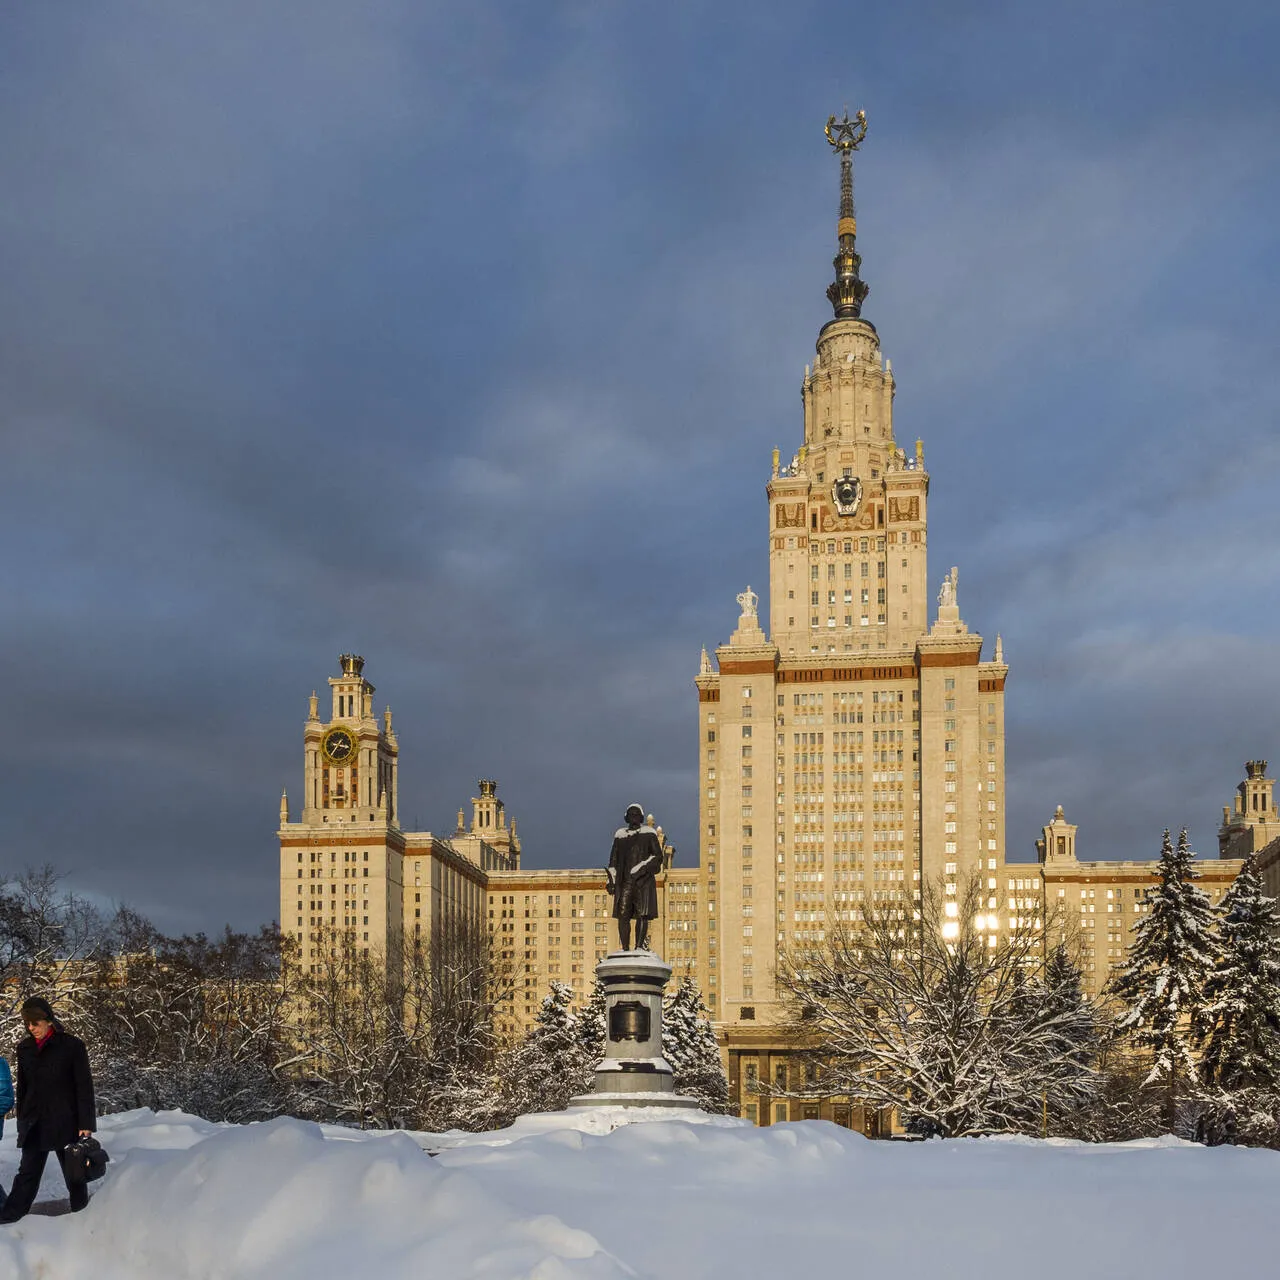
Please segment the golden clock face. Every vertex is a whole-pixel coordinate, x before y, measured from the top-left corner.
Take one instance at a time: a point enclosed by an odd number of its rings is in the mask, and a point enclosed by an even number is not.
[[[334,764],[345,764],[355,758],[356,742],[354,733],[344,726],[335,726],[328,731],[323,739],[322,748],[327,759]]]

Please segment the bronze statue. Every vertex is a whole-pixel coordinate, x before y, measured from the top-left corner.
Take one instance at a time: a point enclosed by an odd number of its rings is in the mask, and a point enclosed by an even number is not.
[[[631,922],[635,921],[635,950],[647,950],[648,922],[658,916],[656,876],[662,865],[662,847],[655,829],[645,822],[643,807],[632,803],[625,812],[626,825],[615,832],[606,874],[607,890],[613,897],[613,915],[618,921],[620,943],[623,951],[631,951]]]

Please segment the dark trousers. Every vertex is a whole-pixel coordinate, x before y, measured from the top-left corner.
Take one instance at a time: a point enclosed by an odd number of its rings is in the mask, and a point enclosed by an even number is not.
[[[8,1195],[0,1209],[0,1223],[17,1221],[28,1213],[38,1192],[49,1152],[28,1146],[22,1149],[20,1166]],[[82,1176],[77,1177],[74,1170],[69,1172],[63,1149],[55,1151],[69,1193],[71,1210],[75,1212],[86,1208],[89,1199],[87,1183]]]

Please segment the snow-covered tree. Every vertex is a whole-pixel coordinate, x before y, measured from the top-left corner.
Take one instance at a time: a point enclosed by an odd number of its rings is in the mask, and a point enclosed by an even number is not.
[[[111,924],[90,902],[63,888],[61,874],[48,865],[12,876],[0,874],[0,1035],[8,1042],[22,1033],[19,1012],[22,1001],[32,994],[52,999],[56,1015],[85,1039],[92,1061],[97,1053],[87,1008],[102,965],[111,963]]]
[[[1097,1049],[1100,1030],[1098,1012],[1083,991],[1081,970],[1072,958],[1064,942],[1059,942],[1047,959],[1043,981],[1044,1001],[1042,1015],[1050,1029],[1049,1033],[1061,1044],[1066,1065],[1081,1070],[1094,1059]]]
[[[673,1069],[675,1091],[680,1094],[697,1098],[704,1111],[723,1112],[727,1104],[727,1081],[715,1032],[700,992],[691,977],[686,976],[664,1000],[662,1046],[663,1056]]]
[[[796,1007],[797,1030],[821,1044],[814,1057],[819,1079],[787,1096],[846,1096],[877,1108],[896,1108],[906,1124],[918,1131],[948,1136],[1003,1130],[1039,1131],[1043,1091],[1087,1088],[1092,1072],[1087,1003],[1073,997],[1066,975],[1055,976],[1053,991],[1030,978],[1041,968],[1044,930],[986,931],[987,903],[981,883],[974,879],[957,897],[934,885],[926,886],[918,921],[900,907],[870,912],[860,927],[837,929],[822,947],[787,953],[779,968],[779,982]]]
[[[576,1017],[573,1011],[573,993],[570,985],[552,979],[548,993],[543,1000],[530,1035],[531,1041],[538,1045],[541,1052],[548,1061],[562,1062],[576,1053]]]
[[[401,969],[390,973],[381,955],[362,949],[348,930],[332,930],[317,936],[319,962],[302,973],[288,965],[299,1049],[293,1066],[295,1087],[306,1115],[368,1127],[398,1127],[439,1130],[451,1127],[487,1128],[491,1117],[477,1103],[493,1093],[488,1087],[496,1046],[491,938],[461,919],[435,931],[429,946],[408,948]]]
[[[1123,1005],[1114,1025],[1130,1044],[1149,1055],[1150,1063],[1146,1083],[1163,1085],[1165,1092],[1165,1122],[1171,1131],[1177,1126],[1179,1086],[1196,1080],[1196,1062],[1192,1042],[1192,1023],[1202,1003],[1204,985],[1218,958],[1217,930],[1208,896],[1193,883],[1198,877],[1184,827],[1174,848],[1168,829],[1164,833],[1159,867],[1160,883],[1147,893],[1147,911],[1133,928],[1134,939],[1126,959],[1108,989]]]
[[[1249,1140],[1273,1141],[1280,1112],[1280,944],[1274,900],[1264,895],[1253,857],[1249,857],[1219,906],[1219,959],[1203,986],[1203,1001],[1193,1024],[1193,1039],[1201,1051],[1200,1074],[1205,1111],[1201,1129],[1212,1141],[1239,1137]]]
[[[496,1072],[495,1093],[499,1097],[497,1123],[509,1123],[520,1114],[564,1109],[572,1097],[589,1091],[599,1054],[589,1058],[579,1033],[578,1020],[572,1008],[573,992],[567,984],[553,980],[532,1027],[522,1042],[500,1058]]]
[[[575,1035],[584,1066],[589,1066],[592,1070],[604,1056],[607,1034],[605,1017],[606,1011],[605,985],[597,977],[594,981],[591,993],[587,1002],[577,1016],[575,1027]]]
[[[1102,1022],[1098,1009],[1083,991],[1080,969],[1062,941],[1049,954],[1042,976],[1027,976],[1022,996],[1023,1013],[1030,1025],[1042,1028],[1047,1061],[1039,1108],[1028,1117],[1028,1128],[1035,1129],[1045,1125],[1051,1133],[1069,1133],[1079,1128],[1081,1116],[1096,1104],[1099,1088],[1097,1060],[1101,1045]]]
[[[167,937],[136,913],[122,907],[112,922],[114,956],[99,967],[98,981],[86,1008],[101,1064],[94,1060],[95,1092],[103,1109],[116,1110],[145,1105],[156,1109],[179,1108],[218,1121],[241,1122],[268,1118],[288,1110],[294,1100],[289,1075],[278,1068],[293,1053],[288,1021],[288,994],[280,979],[281,934],[271,925],[249,934],[226,930],[219,936]]]
[[[1230,1090],[1254,1085],[1280,1091],[1280,940],[1274,900],[1264,895],[1253,857],[1249,858],[1225,895],[1219,909],[1219,960],[1203,986],[1203,1003],[1196,1020],[1195,1039],[1202,1049],[1201,1076],[1206,1083]]]

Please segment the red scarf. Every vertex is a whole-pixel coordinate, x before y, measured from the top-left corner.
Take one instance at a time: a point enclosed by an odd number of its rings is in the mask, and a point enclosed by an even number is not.
[[[47,1033],[42,1037],[35,1036],[32,1032],[38,1050],[42,1049],[47,1042],[52,1038],[55,1030],[54,1026],[50,1024]]]

